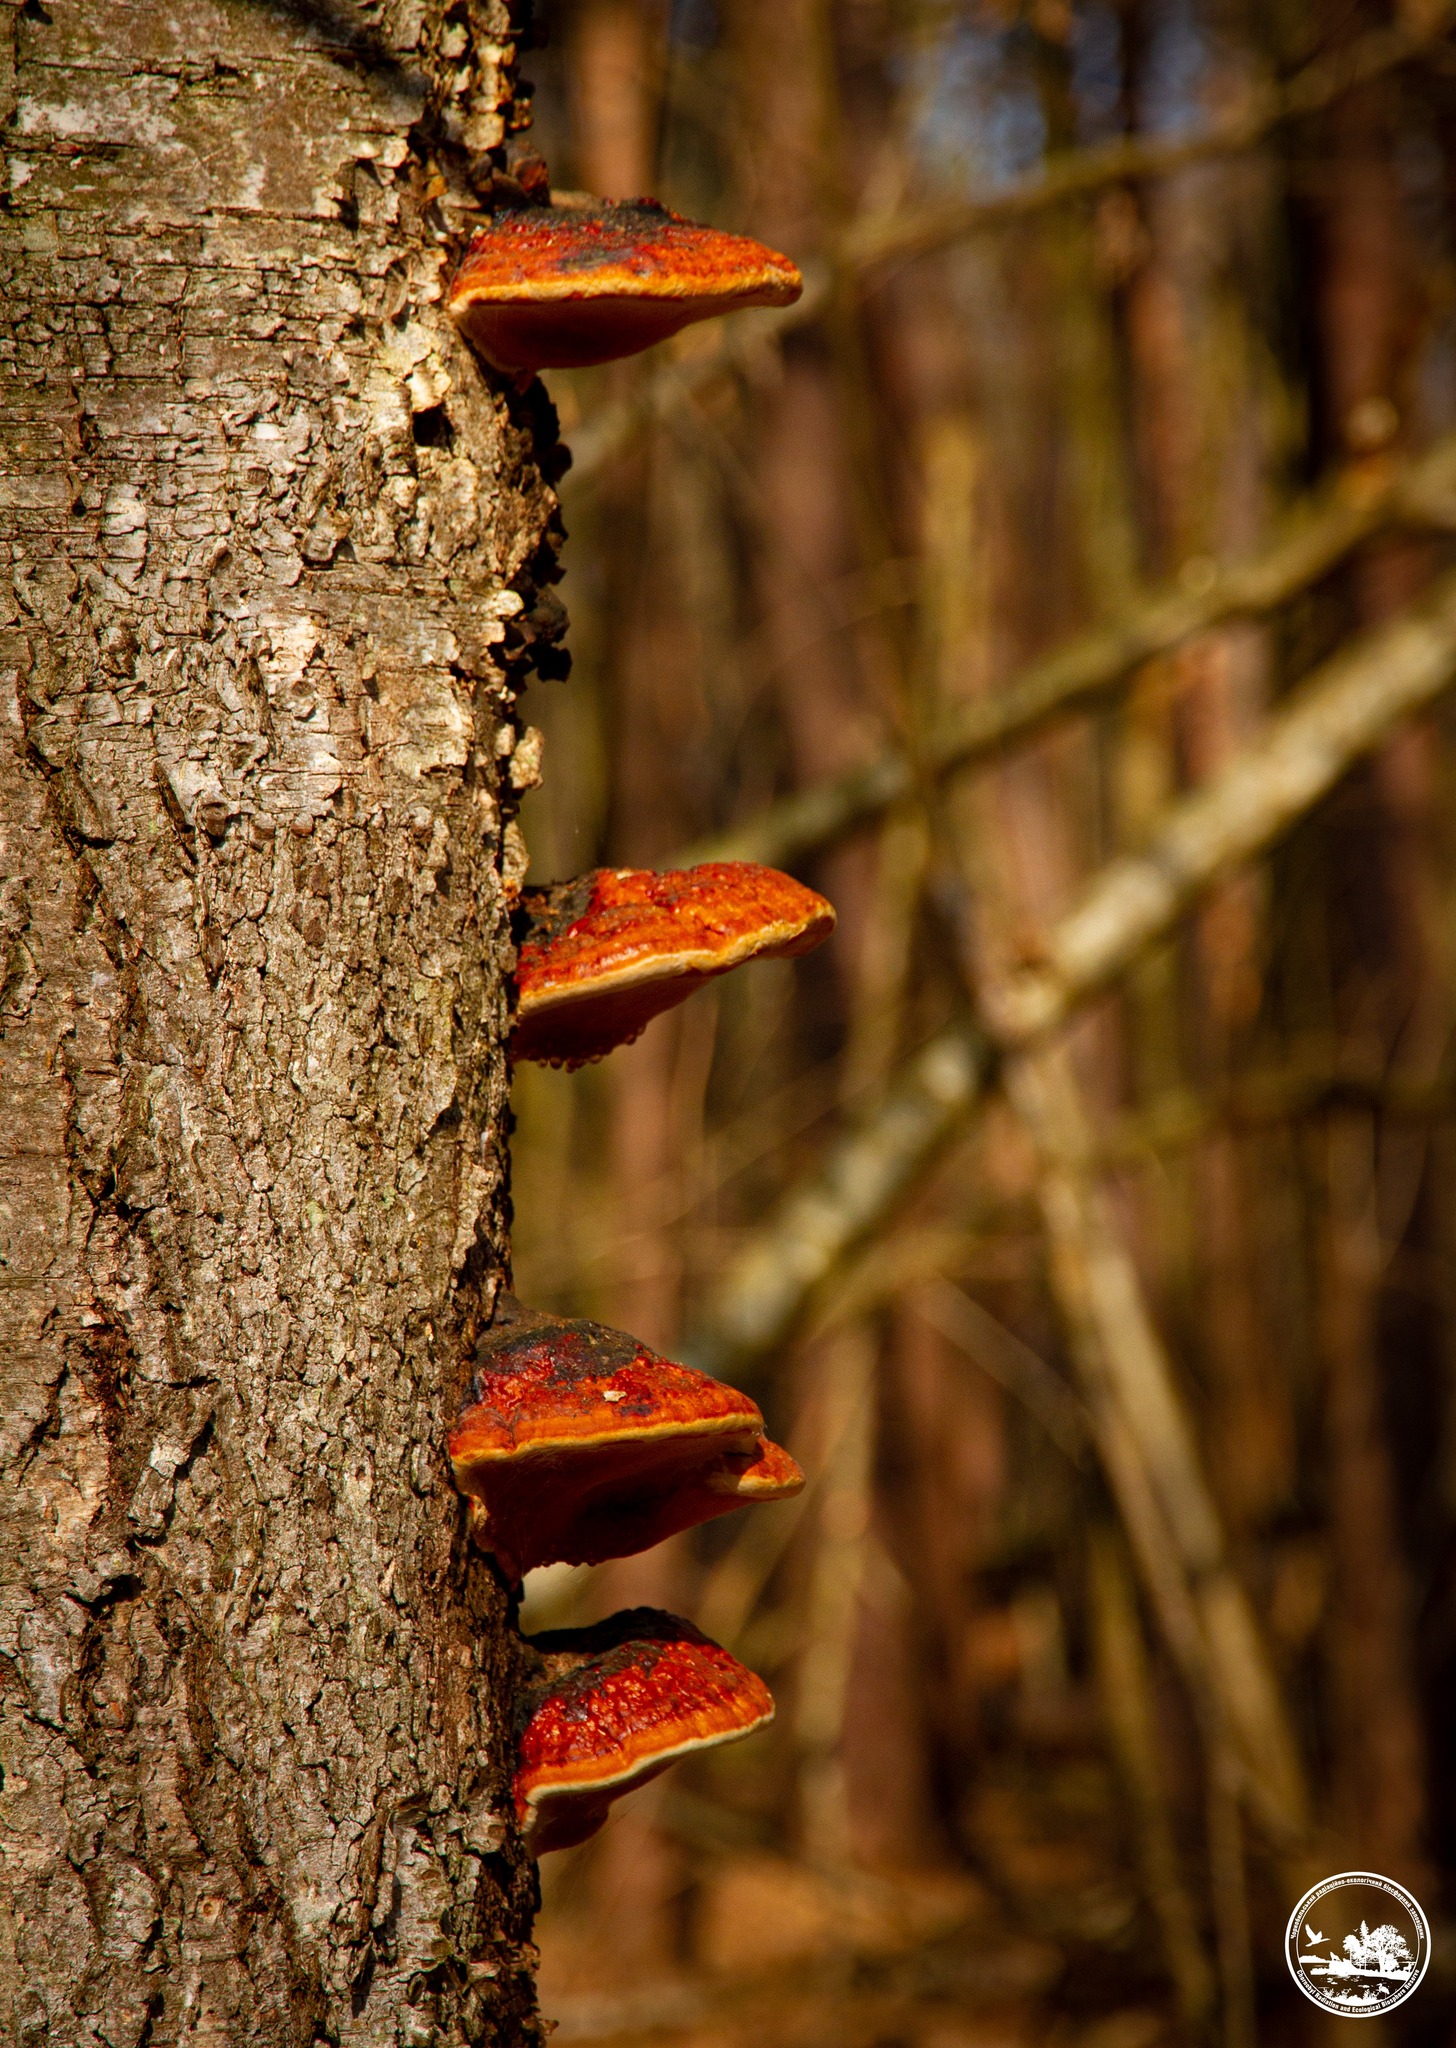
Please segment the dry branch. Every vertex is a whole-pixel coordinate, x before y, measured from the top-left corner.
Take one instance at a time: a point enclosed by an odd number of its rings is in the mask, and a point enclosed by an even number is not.
[[[1127,1796],[1145,1901],[1156,1923],[1183,2025],[1195,2030],[1205,2018],[1212,2000],[1212,1975],[1200,1935],[1195,1909],[1180,1868],[1160,1748],[1151,1674],[1136,1605],[1118,1540],[1109,1528],[1093,1528],[1088,1552],[1089,1604],[1099,1694],[1112,1750]]]
[[[1220,1519],[1169,1358],[1152,1318],[1134,1261],[1091,1169],[1092,1141],[1078,1090],[1063,1052],[1042,1046],[1007,1062],[1006,1087],[1039,1155],[1038,1190],[1048,1235],[1053,1285],[1101,1448],[1109,1417],[1126,1427],[1133,1455],[1146,1478],[1174,1565],[1183,1577],[1201,1645],[1191,1690],[1212,1695],[1209,1738],[1214,1749],[1227,1737],[1239,1756],[1247,1798],[1276,1840],[1297,1838],[1308,1822],[1296,1746],[1246,1597],[1229,1564]],[[1106,1456],[1104,1460],[1115,1493],[1121,1495],[1121,1460]]]
[[[1262,737],[1208,784],[1171,806],[1142,854],[1111,861],[1089,885],[1081,902],[1051,930],[1045,961],[1012,980],[998,999],[997,1035],[1007,1045],[1022,1045],[1062,1021],[1074,1007],[1128,966],[1214,879],[1275,842],[1328,792],[1354,761],[1372,749],[1395,724],[1426,706],[1449,682],[1456,663],[1456,575],[1446,575],[1422,607],[1359,641],[1316,673],[1269,722]]]
[[[1145,595],[1120,617],[1085,633],[1019,672],[995,695],[964,706],[929,731],[920,750],[920,774],[938,778],[978,762],[1113,688],[1140,664],[1236,617],[1265,616],[1315,584],[1365,539],[1397,525],[1450,525],[1456,510],[1456,440],[1446,436],[1425,455],[1401,467],[1360,468],[1337,479],[1286,522],[1280,535],[1262,554],[1218,568],[1208,563],[1194,588],[1185,577]],[[906,752],[890,751],[861,768],[778,801],[753,818],[686,851],[680,860],[748,859],[788,867],[880,815],[911,792],[917,767]]]
[[[817,320],[830,304],[837,281],[936,250],[979,232],[1024,219],[1115,185],[1167,176],[1192,164],[1252,149],[1285,122],[1322,112],[1347,92],[1429,52],[1445,32],[1451,9],[1443,7],[1427,31],[1418,34],[1399,27],[1379,30],[1301,69],[1286,85],[1255,90],[1244,102],[1196,134],[1172,139],[1133,137],[1053,156],[1039,173],[984,198],[866,216],[848,227],[826,262],[805,264],[805,292],[797,304],[765,319],[762,313],[728,319],[715,344],[671,361],[645,378],[628,398],[589,417],[573,439],[573,490],[593,481],[643,427],[743,368],[769,342]]]
[[[1251,149],[1283,123],[1322,112],[1346,93],[1427,52],[1436,38],[1434,29],[1419,34],[1395,26],[1373,32],[1305,66],[1284,85],[1256,88],[1242,103],[1196,133],[1174,138],[1129,137],[1053,156],[1039,174],[980,199],[946,202],[859,220],[846,233],[836,254],[846,268],[857,271],[927,253],[986,229],[1023,219],[1114,185],[1165,177],[1194,163]],[[1443,28],[1450,10],[1441,10]]]
[[[1254,1132],[1353,1109],[1376,1113],[1387,1122],[1425,1124],[1456,1115],[1456,1074],[1445,1068],[1430,1079],[1394,1071],[1374,1072],[1355,1066],[1334,1047],[1283,1066],[1250,1072],[1205,1091],[1176,1086],[1110,1123],[1098,1146],[1098,1167],[1103,1171],[1189,1150],[1218,1128]]]
[[[1401,721],[1430,704],[1456,674],[1456,576],[1447,575],[1421,608],[1362,638],[1311,676],[1252,744],[1207,785],[1169,806],[1143,854],[1110,862],[1092,881],[1079,904],[1050,931],[1044,962],[1011,980],[997,1000],[993,1042],[973,1021],[954,1022],[911,1058],[880,1110],[842,1135],[820,1167],[789,1193],[733,1258],[691,1346],[694,1359],[731,1378],[744,1373],[788,1336],[821,1286],[849,1254],[881,1229],[975,1108],[995,1063],[995,1051],[1021,1048],[1053,1030],[1136,959],[1212,883],[1280,838]]]
[[[932,1279],[914,1290],[915,1312],[1033,1415],[1049,1438],[1075,1464],[1087,1463],[1088,1414],[1085,1406],[1059,1373],[961,1288],[941,1279]]]
[[[794,1735],[797,1754],[801,1850],[810,1865],[828,1869],[849,1867],[853,1857],[842,1745],[868,1552],[874,1472],[875,1392],[878,1347],[874,1330],[859,1324],[834,1333],[819,1360],[828,1444],[796,1673]]]

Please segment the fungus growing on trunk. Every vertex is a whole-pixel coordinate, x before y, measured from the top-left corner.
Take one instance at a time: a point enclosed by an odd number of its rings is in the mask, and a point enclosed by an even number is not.
[[[835,912],[826,899],[777,870],[745,862],[720,862],[674,871],[598,869],[572,881],[522,892],[519,915],[523,920],[516,977],[518,1005],[511,1045],[514,1058],[577,1067],[634,1040],[652,1018],[686,999],[709,980],[753,959],[797,956],[813,950],[834,930]]]
[[[543,369],[596,365],[639,352],[696,321],[745,307],[789,305],[802,295],[802,275],[788,258],[749,238],[724,232],[677,217],[655,201],[644,199],[578,207],[529,205],[502,210],[473,237],[450,288],[449,311],[479,352],[499,369],[523,377]]]
[[[527,1847],[536,1855],[582,1843],[602,1825],[612,1801],[655,1777],[683,1756],[739,1739],[770,1723],[775,1705],[764,1682],[684,1620],[649,1608],[622,1612],[591,1628],[553,1632],[528,1640],[528,1650],[539,1663],[540,1675],[523,1693],[517,1711],[516,1807]]]
[[[504,1296],[477,1354],[475,1376],[448,1445],[457,1484],[472,1499],[474,1539],[517,1580],[528,1570],[552,1562],[591,1563],[644,1551],[670,1535],[746,1505],[788,1498],[802,1489],[804,1475],[792,1457],[764,1437],[761,1412],[747,1396],[691,1368],[659,1357],[629,1336],[589,1321],[570,1321],[532,1312]]]

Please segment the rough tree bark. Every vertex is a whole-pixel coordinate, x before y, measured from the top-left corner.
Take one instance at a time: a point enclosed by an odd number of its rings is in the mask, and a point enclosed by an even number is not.
[[[509,1820],[506,1768],[513,1634],[504,1590],[464,1543],[441,1427],[507,1256],[505,1021],[509,891],[524,864],[511,801],[535,771],[513,707],[533,638],[552,634],[554,420],[544,399],[495,388],[440,313],[441,271],[512,125],[516,29],[500,0],[196,0],[179,10],[131,0],[5,0],[0,37],[9,197],[0,225],[6,365],[0,517],[14,574],[0,581],[0,1513],[0,1998],[18,2043],[527,2041],[536,2037],[528,1939],[534,1882]]]

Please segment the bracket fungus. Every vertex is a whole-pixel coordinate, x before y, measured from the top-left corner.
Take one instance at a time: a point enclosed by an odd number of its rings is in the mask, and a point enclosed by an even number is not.
[[[448,309],[471,342],[497,368],[522,378],[541,370],[600,364],[639,352],[699,320],[747,307],[790,305],[802,292],[802,274],[788,258],[749,238],[684,220],[651,199],[574,206],[528,205],[502,209],[472,239],[450,287]]]
[[[518,1005],[511,1046],[514,1058],[576,1067],[633,1041],[653,1018],[686,999],[709,980],[751,960],[803,955],[821,944],[834,929],[835,911],[825,898],[777,870],[745,862],[713,862],[679,871],[597,869],[572,881],[522,892],[519,911],[524,920],[516,977]]]
[[[472,1502],[474,1538],[516,1580],[535,1567],[553,1562],[592,1563],[638,1553],[682,1530],[746,1505],[785,1499],[802,1490],[804,1474],[788,1453],[764,1438],[762,1413],[746,1395],[694,1369],[661,1358],[630,1336],[590,1321],[568,1321],[524,1309],[502,1296],[494,1323],[478,1349],[474,1379],[448,1445],[456,1482]]]
[[[591,1628],[553,1632],[527,1640],[527,1648],[539,1662],[540,1676],[522,1693],[517,1712],[516,1806],[527,1848],[536,1855],[582,1843],[601,1826],[614,1799],[654,1778],[683,1756],[742,1738],[772,1721],[775,1703],[763,1681],[685,1621],[648,1607],[622,1612]]]

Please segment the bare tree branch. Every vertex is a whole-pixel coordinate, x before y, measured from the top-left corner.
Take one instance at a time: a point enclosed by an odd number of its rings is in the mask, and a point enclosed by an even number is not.
[[[1140,1618],[1120,1543],[1110,1528],[1093,1526],[1087,1552],[1094,1667],[1110,1744],[1128,1799],[1145,1901],[1158,1927],[1166,1963],[1184,2026],[1195,2033],[1207,2017],[1213,1998],[1212,1975],[1198,1923],[1198,1916],[1179,1858],[1168,1793],[1153,1684]]]
[[[790,1193],[738,1251],[711,1300],[691,1348],[694,1359],[730,1377],[744,1374],[792,1332],[818,1290],[848,1255],[883,1228],[973,1110],[994,1070],[996,1051],[1020,1049],[1052,1031],[1125,968],[1220,876],[1274,844],[1402,720],[1429,705],[1456,675],[1456,575],[1446,576],[1423,606],[1353,644],[1311,676],[1253,744],[1208,784],[1170,806],[1143,855],[1109,862],[1049,936],[1045,961],[1011,981],[997,999],[993,1040],[972,1020],[954,1022],[913,1056],[877,1112],[848,1129],[815,1172]]]
[[[1374,474],[1367,467],[1341,476],[1290,518],[1273,544],[1254,558],[1220,567],[1208,564],[1192,588],[1187,577],[1149,593],[1121,617],[1089,631],[1027,666],[994,695],[968,704],[929,733],[921,750],[920,773],[937,778],[971,766],[1113,688],[1141,663],[1233,618],[1266,615],[1318,581],[1364,540],[1395,525],[1449,525],[1456,516],[1456,435],[1406,465]],[[885,812],[914,788],[917,768],[907,752],[893,751],[834,780],[790,795],[748,820],[685,851],[680,860],[747,859],[788,867]]]
[[[1164,177],[1191,164],[1251,149],[1284,122],[1317,114],[1348,92],[1429,51],[1438,30],[1418,34],[1400,26],[1375,31],[1307,65],[1282,86],[1264,86],[1197,133],[1175,138],[1126,137],[1053,156],[1039,174],[979,200],[951,201],[859,220],[846,232],[837,252],[840,263],[855,271],[930,252],[985,229],[1013,222],[1117,184]],[[1440,33],[1444,33],[1450,10],[1442,9]]]
[[[1120,1416],[1154,1499],[1205,1648],[1194,1688],[1207,1687],[1214,1710],[1205,1733],[1215,1748],[1227,1739],[1239,1754],[1244,1794],[1275,1842],[1296,1839],[1308,1825],[1307,1802],[1295,1740],[1248,1599],[1229,1563],[1221,1520],[1168,1354],[1150,1312],[1137,1267],[1091,1167],[1092,1141],[1079,1091],[1064,1052],[1045,1045],[1006,1062],[1006,1088],[1039,1156],[1038,1186],[1050,1247],[1053,1285],[1111,1483],[1121,1502],[1121,1465],[1105,1448],[1107,1412]],[[1137,1543],[1135,1518],[1125,1514],[1131,1537]]]
[[[573,439],[573,490],[590,484],[648,421],[700,395],[774,341],[817,320],[829,305],[836,282],[945,247],[974,233],[1032,217],[1050,208],[1121,183],[1163,177],[1195,163],[1252,149],[1285,122],[1319,113],[1354,88],[1431,52],[1447,31],[1452,9],[1444,5],[1423,34],[1399,27],[1379,30],[1303,68],[1282,87],[1264,87],[1197,134],[1171,139],[1134,137],[1055,155],[1037,174],[983,198],[867,216],[851,224],[826,261],[805,265],[805,293],[796,305],[766,319],[758,312],[725,320],[715,345],[669,361],[645,378],[631,396],[588,419]]]
[[[1064,1020],[1072,1009],[1118,974],[1218,876],[1268,847],[1314,806],[1352,765],[1402,720],[1425,706],[1449,683],[1456,660],[1456,575],[1445,576],[1422,607],[1360,640],[1316,672],[1269,722],[1262,737],[1208,783],[1171,806],[1142,854],[1113,860],[1093,880],[1080,903],[1051,930],[1045,961],[1012,980],[998,999],[997,1034],[1008,1045],[1024,1045]]]

